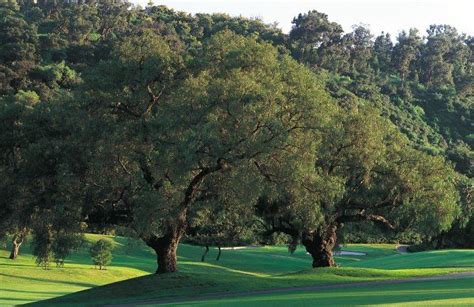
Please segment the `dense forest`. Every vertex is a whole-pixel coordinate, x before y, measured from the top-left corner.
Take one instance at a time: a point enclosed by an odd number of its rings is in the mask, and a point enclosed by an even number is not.
[[[176,248],[182,240],[205,246],[284,243],[293,251],[301,243],[313,258],[313,267],[334,266],[333,250],[338,242],[397,241],[416,244],[415,248],[473,247],[474,225],[472,201],[473,173],[473,63],[474,39],[447,25],[431,25],[425,35],[412,28],[392,36],[386,32],[376,36],[359,24],[349,34],[322,12],[312,11],[296,16],[289,34],[259,20],[218,14],[190,14],[159,6],[138,7],[119,0],[52,1],[48,0],[0,0],[0,237],[12,239],[12,260],[17,256],[23,241],[31,236],[38,265],[62,261],[81,241],[81,232],[116,233],[142,240],[157,253],[158,273],[177,271]]]

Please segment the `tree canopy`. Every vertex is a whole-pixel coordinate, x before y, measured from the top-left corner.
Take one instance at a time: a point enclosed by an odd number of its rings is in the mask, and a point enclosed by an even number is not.
[[[447,25],[432,25],[424,37],[415,29],[400,32],[394,41],[388,32],[375,36],[362,24],[347,33],[324,13],[313,11],[297,15],[289,35],[258,20],[219,14],[188,14],[160,6],[136,7],[121,1],[4,1],[0,1],[0,160],[0,235],[11,234],[15,259],[23,240],[32,232],[38,264],[46,266],[52,258],[61,266],[70,251],[78,244],[82,232],[104,232],[126,229],[128,236],[141,239],[157,253],[158,273],[177,271],[176,247],[185,237],[203,245],[231,245],[243,240],[260,242],[277,232],[289,235],[292,245],[301,242],[313,257],[313,267],[334,265],[332,254],[338,235],[355,222],[382,227],[381,235],[406,235],[424,242],[449,237],[449,231],[467,234],[472,221],[471,203],[472,185],[472,38]]]

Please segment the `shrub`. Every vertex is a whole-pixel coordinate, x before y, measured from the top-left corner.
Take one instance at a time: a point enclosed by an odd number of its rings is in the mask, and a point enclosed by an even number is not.
[[[98,241],[91,247],[90,252],[91,257],[95,266],[99,266],[99,270],[100,270],[104,269],[107,265],[111,263],[112,257],[113,244],[110,240],[102,239]]]

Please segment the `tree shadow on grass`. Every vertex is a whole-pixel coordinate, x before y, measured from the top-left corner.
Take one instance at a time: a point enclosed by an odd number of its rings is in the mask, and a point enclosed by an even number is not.
[[[105,285],[72,293],[66,295],[45,300],[31,303],[31,305],[38,306],[49,306],[53,304],[62,304],[66,305],[73,304],[80,304],[81,306],[98,305],[105,302],[99,301],[102,297],[118,299],[122,302],[126,302],[128,300],[133,300],[138,295],[143,295],[143,293],[152,293],[161,287],[166,286],[162,291],[170,290],[174,285],[176,290],[185,285],[189,284],[191,278],[188,274],[176,273],[171,275],[160,275],[152,274]]]
[[[10,301],[23,302],[27,301],[29,300],[16,298],[4,297],[0,297],[0,301]],[[14,303],[12,302],[12,304],[17,304],[19,303]]]
[[[11,263],[0,263],[0,266],[17,267],[36,267],[36,265],[27,264]]]

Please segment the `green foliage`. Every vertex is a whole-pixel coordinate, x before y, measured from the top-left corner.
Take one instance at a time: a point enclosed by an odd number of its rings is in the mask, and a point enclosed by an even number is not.
[[[457,177],[446,164],[453,162],[457,172],[472,176],[472,39],[447,25],[431,26],[424,41],[416,30],[401,33],[393,44],[388,33],[374,38],[365,26],[358,26],[348,33],[324,14],[314,10],[296,17],[289,36],[259,20],[216,14],[187,14],[161,6],[135,7],[123,1],[74,3],[45,1],[1,1],[0,6],[0,158],[0,234],[47,228],[50,235],[41,253],[43,260],[54,249],[60,264],[75,244],[74,234],[89,229],[110,231],[119,225],[143,240],[172,235],[179,240],[188,222],[202,231],[206,240],[218,238],[228,242],[255,240],[252,209],[258,199],[283,200],[291,205],[271,218],[290,216],[296,228],[314,231],[338,216],[358,216],[362,213],[382,216],[412,238],[428,238],[446,229],[459,212],[455,185],[464,199]],[[397,204],[390,210],[375,208],[385,195]],[[363,208],[347,208],[347,200],[364,203]],[[469,222],[456,220],[460,232]],[[304,212],[303,216],[292,218],[293,212]]]
[[[256,242],[254,233],[255,227],[252,222],[253,214],[252,210],[249,210],[243,206],[233,205],[226,202],[220,203],[218,202],[210,206],[204,203],[203,206],[195,208],[191,214],[192,218],[192,223],[189,227],[188,234],[186,238],[186,242],[203,246],[217,246],[219,247],[248,245]]]
[[[97,176],[91,176],[90,180],[114,180],[113,186],[126,187],[126,199],[118,205],[124,210],[130,212],[130,225],[141,238],[172,236],[181,237],[183,219],[194,206],[232,206],[239,208],[234,212],[244,212],[259,196],[262,179],[258,166],[283,151],[292,142],[305,142],[304,137],[312,135],[310,123],[324,123],[332,113],[332,106],[319,78],[287,56],[281,56],[272,45],[222,30],[205,41],[198,55],[185,63],[164,38],[148,32],[120,43],[112,60],[99,66],[85,80],[85,88],[88,98],[87,104],[96,106],[94,117],[98,124],[105,125],[104,134],[98,136],[100,145],[94,166],[101,169]],[[108,153],[114,153],[120,161],[111,160]],[[131,45],[144,46],[131,53]],[[133,203],[135,209],[131,213],[128,202]],[[110,193],[116,193],[109,184]]]
[[[39,79],[51,88],[56,88],[60,87],[65,88],[69,88],[75,85],[79,82],[79,79],[76,72],[72,69],[66,65],[64,61],[61,62],[42,66],[38,66],[32,74],[34,78]]]
[[[406,139],[386,120],[380,117],[375,109],[361,107],[333,116],[333,120],[319,136],[317,145],[309,146],[305,155],[293,160],[286,157],[285,164],[291,171],[291,177],[274,178],[269,184],[274,186],[257,207],[257,211],[269,227],[268,232],[279,231],[304,241],[307,236],[324,236],[328,227],[343,228],[346,223],[370,221],[377,225],[401,234],[405,233],[416,234],[422,238],[429,239],[434,235],[448,229],[453,221],[460,213],[458,202],[459,198],[456,188],[456,175],[452,168],[446,165],[442,157],[433,157],[411,148]]]
[[[455,247],[460,248],[474,248],[474,243],[471,238],[474,236],[474,209],[472,205],[472,197],[474,184],[473,183],[473,178],[461,177],[457,183],[461,196],[460,201],[461,213],[452,225],[452,227],[447,231],[445,231],[438,235],[433,237],[431,241],[424,241],[410,247],[410,251],[415,251],[435,249],[451,248]]]
[[[391,71],[391,61],[393,49],[393,45],[391,37],[389,33],[382,33],[381,35],[377,36],[374,42],[373,49],[374,56],[373,63],[374,69],[380,73],[381,71],[386,72]]]
[[[334,22],[330,22],[327,15],[313,10],[305,14],[300,14],[293,19],[293,27],[289,36],[291,49],[295,58],[311,67],[320,66],[327,69],[332,66],[336,72],[347,71],[347,67],[345,62],[349,56],[347,51],[343,49],[343,41],[341,37],[343,32],[342,26]]]
[[[84,238],[74,233],[59,233],[56,237],[52,245],[52,250],[54,258],[55,264],[56,262],[57,267],[64,267],[65,260],[71,253],[77,249],[83,244]]]
[[[30,108],[36,104],[40,101],[40,98],[36,92],[32,91],[27,91],[19,90],[17,94],[15,94],[15,100],[16,100],[18,104],[22,105],[24,107],[30,107]]]
[[[37,53],[38,43],[35,25],[29,24],[18,11],[16,1],[4,1],[0,3],[0,95],[14,93],[20,89],[24,89],[28,84],[28,73],[34,66],[37,59]]]
[[[105,267],[111,263],[112,259],[112,254],[113,246],[112,242],[106,239],[101,239],[94,243],[90,249],[90,254],[94,265],[99,266],[99,270],[105,269]]]
[[[346,107],[360,104],[359,96],[380,109],[383,116],[390,119],[409,139],[413,146],[431,155],[443,155],[456,164],[456,171],[465,174],[470,174],[472,166],[469,158],[472,154],[472,145],[469,138],[472,120],[472,68],[467,57],[472,53],[472,39],[447,25],[433,25],[427,31],[428,35],[425,42],[416,29],[400,33],[394,45],[388,35],[381,35],[374,40],[365,39],[371,35],[361,27],[355,28],[353,32],[343,36],[339,34],[318,42],[319,33],[328,33],[337,26],[332,24],[323,13],[310,12],[299,16],[290,37],[290,42],[294,48],[294,54],[297,59],[315,69],[325,68],[331,72],[353,77],[352,83],[336,75],[328,84],[328,88],[340,105]],[[325,64],[323,55],[325,50],[334,55],[343,54],[346,49],[354,50],[329,65]],[[354,65],[362,55],[367,57],[361,63],[370,63],[370,68]],[[352,63],[352,70],[347,67],[341,69],[345,63]],[[303,56],[301,50],[308,50],[307,56]],[[357,45],[370,49],[365,51]]]
[[[52,236],[50,231],[47,227],[43,227],[39,226],[34,233],[33,240],[33,247],[32,252],[36,259],[35,261],[37,265],[41,267],[45,270],[49,268],[50,263],[53,258],[51,249],[52,245]]]

